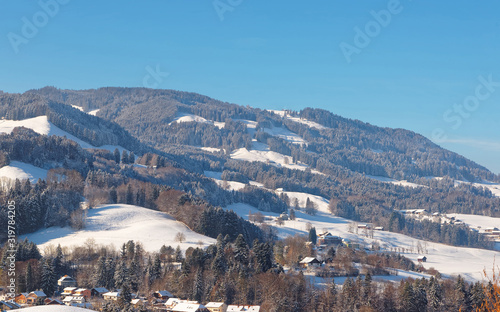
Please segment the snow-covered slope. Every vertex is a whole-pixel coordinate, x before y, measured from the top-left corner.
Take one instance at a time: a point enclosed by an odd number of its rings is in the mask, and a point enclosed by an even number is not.
[[[89,210],[86,219],[86,228],[77,232],[69,228],[50,227],[24,236],[40,246],[41,250],[49,244],[66,246],[81,245],[89,239],[94,239],[97,244],[108,245],[112,244],[117,248],[130,240],[141,242],[147,251],[158,251],[162,245],[179,246],[184,250],[190,247],[198,247],[202,241],[203,246],[214,243],[214,239],[199,234],[192,231],[183,224],[164,213],[132,205],[116,204]],[[180,243],[174,239],[179,232],[185,234],[185,241]]]
[[[248,161],[255,161],[267,163],[279,167],[285,167],[291,169],[305,170],[309,167],[307,165],[300,163],[292,163],[292,157],[281,154],[270,150],[268,145],[258,142],[254,140],[252,143],[252,147],[249,151],[245,148],[241,148],[234,151],[230,156],[233,159]]]
[[[108,150],[112,152],[117,148],[118,148],[121,154],[124,149],[122,146],[107,145],[96,147],[59,128],[47,120],[47,116],[38,116],[40,117],[31,118],[17,121],[11,120],[0,120],[0,133],[11,133],[15,127],[23,127],[31,129],[39,134],[51,136],[53,135],[58,136],[65,137],[79,144],[82,148],[95,149],[95,148],[104,149]]]
[[[86,312],[91,311],[95,312],[96,311],[92,310],[80,308],[68,306],[58,305],[50,305],[42,306],[44,305],[40,306],[37,306],[20,309],[19,311],[34,312]]]
[[[16,161],[11,161],[9,165],[0,168],[0,177],[4,177],[15,180],[16,178],[22,180],[29,179],[33,184],[39,179],[46,179],[47,175],[47,170],[22,162]]]
[[[491,182],[487,181],[484,181],[480,183],[473,183],[456,180],[454,185],[458,185],[463,183],[470,184],[475,187],[479,188],[483,187],[491,191],[496,197],[500,197],[500,184],[498,183]]]
[[[69,139],[74,141],[79,144],[83,148],[96,148],[88,143],[83,141],[63,130],[57,127],[47,120],[47,116],[41,116],[18,121],[10,120],[0,120],[0,133],[11,133],[15,127],[23,127],[31,129],[36,132],[43,135],[48,135],[65,136]]]
[[[433,267],[446,276],[452,276],[460,274],[469,281],[483,281],[483,269],[490,271],[499,252],[480,249],[456,247],[441,244],[422,241],[405,235],[384,231],[373,231],[373,239],[369,237],[369,232],[359,229],[349,220],[331,215],[328,211],[328,200],[319,196],[304,193],[292,192],[285,192],[291,199],[298,198],[302,211],[296,211],[296,220],[290,220],[284,221],[284,225],[279,226],[273,221],[265,221],[276,229],[279,237],[284,238],[290,235],[307,235],[307,229],[308,225],[314,226],[319,234],[326,230],[333,234],[359,243],[364,246],[369,247],[374,243],[379,244],[384,252],[399,252],[416,263],[419,256],[424,255],[429,259],[423,265],[427,268]],[[248,220],[249,212],[253,214],[260,212],[274,220],[280,214],[269,212],[263,212],[247,204],[239,203],[230,205],[226,208],[234,211],[243,218]],[[315,216],[307,215],[303,210],[307,197],[318,206],[318,211]],[[426,252],[418,254],[416,249],[419,244]]]
[[[500,228],[500,218],[491,217],[467,214],[460,214],[454,213],[452,214],[447,214],[447,217],[451,218],[452,217],[463,222],[473,228],[479,228],[483,230],[487,228]]]

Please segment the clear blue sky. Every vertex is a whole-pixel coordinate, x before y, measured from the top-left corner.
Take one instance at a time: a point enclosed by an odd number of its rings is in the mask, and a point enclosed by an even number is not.
[[[500,86],[496,81],[500,82],[500,3],[494,0],[476,1],[372,1],[297,1],[217,0],[222,11],[218,13],[212,0],[103,1],[87,0],[60,0],[59,8],[49,7],[46,14],[38,1],[0,1],[0,91],[19,92],[48,85],[71,89],[96,88],[106,86],[143,86],[149,69],[159,66],[160,72],[168,72],[169,76],[146,80],[159,88],[198,92],[221,100],[263,108],[299,110],[307,106],[323,108],[343,116],[363,120],[379,126],[407,128],[439,141],[442,146],[466,156],[500,174]],[[360,29],[370,42],[355,41],[356,27]],[[379,22],[370,12],[388,11]],[[351,49],[350,63],[342,51],[342,47]],[[26,20],[37,25],[35,31],[26,25]]]

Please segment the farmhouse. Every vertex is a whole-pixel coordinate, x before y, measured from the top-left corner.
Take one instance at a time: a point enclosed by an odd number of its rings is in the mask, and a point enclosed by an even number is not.
[[[27,301],[28,293],[20,293],[14,297],[14,301],[19,304],[23,305],[27,304]]]
[[[318,245],[328,245],[326,246],[335,245],[341,245],[342,243],[342,238],[338,236],[334,236],[330,233],[329,232],[325,232],[325,233],[319,235],[318,240]]]
[[[302,268],[310,268],[319,266],[321,263],[320,261],[313,257],[306,257],[301,261],[299,263]]]
[[[174,297],[169,291],[165,290],[160,290],[162,291],[157,291],[153,293],[153,297],[162,301],[165,302],[169,299]]]
[[[426,262],[427,261],[427,257],[425,256],[419,256],[417,259],[418,262]]]

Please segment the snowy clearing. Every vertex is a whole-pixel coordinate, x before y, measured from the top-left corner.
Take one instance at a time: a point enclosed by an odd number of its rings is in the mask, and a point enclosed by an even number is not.
[[[446,216],[450,218],[452,217],[463,222],[472,228],[477,228],[483,231],[487,228],[500,228],[500,218],[476,215],[466,214],[460,214],[454,213],[452,214],[446,214]]]
[[[117,204],[113,205],[107,205],[94,209],[89,210],[86,219],[86,229],[75,231],[68,227],[63,228],[53,227],[42,230],[23,236],[36,243],[42,251],[45,246],[61,244],[63,246],[82,245],[89,239],[95,239],[96,244],[109,245],[113,244],[117,248],[130,240],[141,242],[147,251],[158,251],[162,245],[170,245],[174,247],[178,245],[184,250],[190,247],[206,246],[215,242],[216,240],[191,231],[187,226],[164,213],[133,205]],[[178,232],[185,234],[185,240],[182,244],[174,239]]]
[[[241,148],[234,151],[230,156],[233,159],[247,161],[251,162],[255,161],[267,163],[277,167],[285,167],[290,169],[305,170],[310,167],[300,162],[296,163],[292,163],[292,157],[281,154],[276,152],[270,151],[269,146],[266,144],[258,142],[255,139],[252,143],[252,149],[248,150],[245,148]],[[320,172],[313,170],[311,171],[315,173],[320,174]]]
[[[0,177],[5,177],[13,180],[18,179],[22,180],[29,179],[31,183],[36,183],[40,179],[46,180],[48,170],[43,169],[23,162],[15,161],[11,161],[9,165],[0,168]]]
[[[469,184],[477,188],[481,188],[483,187],[491,191],[496,197],[500,197],[500,184],[492,182],[486,181],[484,181],[480,183],[473,183],[457,180],[455,180],[455,186],[456,186],[463,183]]]
[[[303,145],[307,145],[307,142],[301,137],[297,134],[285,128],[281,127],[273,127],[272,129],[266,128],[263,129],[263,131],[273,136],[278,137],[287,141],[293,144]]]
[[[428,186],[421,185],[406,181],[406,180],[399,181],[391,178],[379,176],[364,175],[367,177],[381,182],[388,183],[390,183],[396,185],[407,187],[417,188],[420,187],[426,187]]]
[[[36,132],[42,135],[55,136],[65,137],[79,144],[82,148],[89,149],[105,149],[112,152],[117,148],[118,148],[121,154],[123,150],[129,151],[124,148],[120,146],[111,145],[107,145],[96,147],[59,128],[48,121],[47,116],[40,116],[36,117],[18,121],[10,120],[0,120],[0,133],[5,133],[10,134],[14,128],[19,127],[23,127],[31,129]]]

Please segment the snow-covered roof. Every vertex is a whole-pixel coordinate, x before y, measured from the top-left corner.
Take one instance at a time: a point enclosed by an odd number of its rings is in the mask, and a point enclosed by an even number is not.
[[[206,308],[219,308],[223,306],[225,304],[222,302],[210,302],[205,305]]]
[[[94,290],[102,294],[102,293],[106,293],[109,292],[106,288],[102,287],[96,287],[92,289]]]
[[[46,294],[42,291],[33,291],[31,292],[30,292],[28,296],[44,297],[46,297]]]
[[[108,292],[103,294],[103,296],[114,297],[119,297],[120,295],[120,291],[116,292]]]
[[[157,291],[154,293],[158,294],[163,297],[167,297],[172,298],[173,296],[170,292],[165,290],[160,290],[162,291]]]
[[[81,292],[89,290],[85,288],[79,288],[78,290],[77,288],[75,292]]]
[[[307,264],[315,261],[319,262],[316,258],[312,257],[306,257],[301,261],[299,262],[302,264]]]
[[[65,275],[58,280],[59,281],[65,281],[69,280],[74,281],[74,278],[70,277],[72,276]]]
[[[77,287],[67,287],[63,289],[64,292],[68,292],[66,291],[71,292],[77,290]]]
[[[202,305],[198,303],[178,303],[173,309],[172,307],[172,312],[195,312],[201,309],[205,309],[205,306]]]

